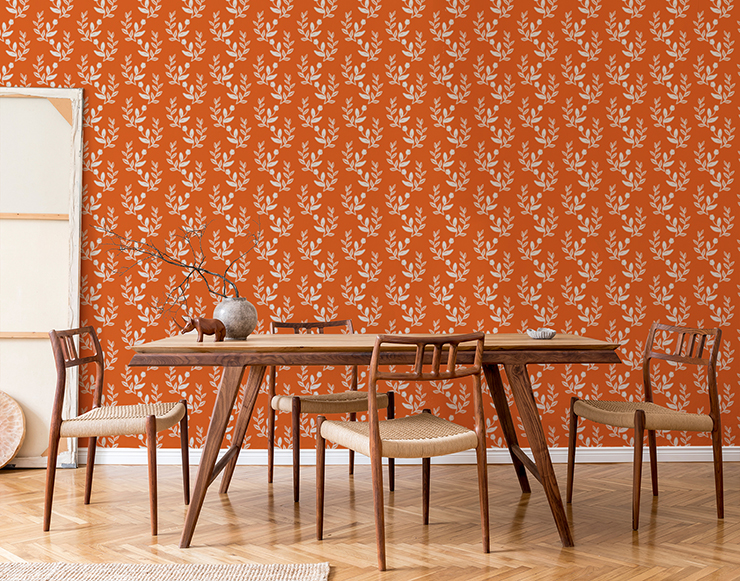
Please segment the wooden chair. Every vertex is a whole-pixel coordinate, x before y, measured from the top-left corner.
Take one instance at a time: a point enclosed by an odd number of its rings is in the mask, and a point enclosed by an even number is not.
[[[300,414],[336,414],[349,413],[350,421],[355,421],[357,413],[367,412],[368,406],[368,392],[357,390],[357,367],[353,366],[350,390],[341,393],[309,395],[276,395],[276,367],[272,366],[268,368],[268,388],[270,407],[268,414],[268,484],[273,482],[275,427],[275,411],[291,412],[293,441],[293,483],[294,501],[299,502],[300,472]],[[295,334],[306,333],[323,333],[328,328],[344,328],[348,334],[354,333],[352,320],[337,320],[328,322],[287,322],[271,321],[270,332],[274,334],[280,329],[292,329]],[[394,418],[394,393],[391,391],[377,396],[378,408],[386,408],[388,419]],[[390,490],[394,490],[394,463],[392,458],[389,462],[389,482]],[[353,475],[354,465],[354,450],[349,450],[349,474]]]
[[[97,437],[145,434],[147,443],[149,480],[151,526],[152,535],[157,535],[157,486],[156,463],[156,434],[180,422],[183,479],[185,504],[189,504],[189,474],[187,408],[185,399],[178,402],[115,406],[101,406],[104,381],[104,356],[96,333],[92,325],[81,328],[59,331],[53,330],[49,333],[57,370],[57,380],[50,427],[43,530],[48,532],[50,525],[59,439],[63,437],[89,437],[86,474],[84,503],[88,505],[90,501]],[[95,378],[92,409],[79,417],[63,421],[62,411],[65,392],[67,368],[85,365],[95,364]],[[92,348],[92,354],[81,357],[79,343]]]
[[[571,401],[567,485],[567,503],[572,502],[574,468],[578,418],[582,417],[605,425],[634,429],[633,499],[632,510],[633,530],[638,530],[642,465],[643,435],[647,429],[653,495],[658,496],[657,469],[656,430],[666,430],[711,432],[713,448],[717,514],[720,519],[724,517],[723,495],[722,440],[719,402],[716,378],[716,367],[721,338],[721,329],[703,329],[671,326],[654,322],[650,329],[644,350],[643,366],[644,402],[618,402],[594,400],[582,400],[574,396]],[[653,359],[674,362],[682,366],[706,367],[709,413],[688,413],[667,408],[654,403],[650,369],[650,364]]]
[[[395,458],[422,458],[422,512],[424,525],[429,523],[430,458],[475,448],[477,459],[483,549],[488,554],[490,545],[489,526],[487,465],[485,426],[481,394],[481,368],[484,339],[483,333],[456,335],[402,336],[378,335],[373,349],[370,370],[368,422],[327,421],[320,415],[317,430],[317,516],[316,531],[318,540],[322,540],[323,534],[325,472],[325,441],[329,440],[370,457],[375,516],[378,563],[380,571],[386,570],[383,486],[382,481],[382,457]],[[474,431],[435,416],[426,409],[424,413],[398,419],[379,421],[376,392],[378,380],[419,382],[454,380],[473,376],[473,405],[475,425]],[[409,371],[381,370],[382,358],[381,347],[415,346],[413,369]],[[473,359],[471,364],[461,365],[457,362],[459,345],[473,343],[476,351],[462,350]]]

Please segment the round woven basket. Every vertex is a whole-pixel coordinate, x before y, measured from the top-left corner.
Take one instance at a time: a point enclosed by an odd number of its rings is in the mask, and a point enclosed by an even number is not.
[[[25,418],[22,410],[17,402],[4,392],[0,391],[0,469],[10,462],[18,452],[23,442],[25,435]]]

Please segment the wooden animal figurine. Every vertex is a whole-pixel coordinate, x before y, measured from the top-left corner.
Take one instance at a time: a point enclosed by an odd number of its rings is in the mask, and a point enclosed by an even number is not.
[[[223,322],[218,319],[211,319],[200,317],[183,317],[186,322],[186,326],[182,329],[181,333],[185,333],[196,329],[198,334],[197,342],[203,342],[203,335],[215,335],[215,341],[220,342],[224,340],[226,334],[226,330]]]

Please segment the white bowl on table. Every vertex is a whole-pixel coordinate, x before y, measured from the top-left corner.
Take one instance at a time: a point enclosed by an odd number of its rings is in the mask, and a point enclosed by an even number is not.
[[[534,339],[552,339],[556,335],[556,331],[553,329],[541,327],[537,329],[527,329],[528,336]]]

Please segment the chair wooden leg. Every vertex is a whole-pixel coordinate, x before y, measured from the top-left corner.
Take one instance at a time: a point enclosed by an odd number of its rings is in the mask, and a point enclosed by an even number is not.
[[[652,492],[654,496],[658,496],[658,474],[657,453],[656,434],[655,430],[647,430],[649,453],[651,474]]]
[[[97,437],[89,437],[86,472],[84,498],[84,504],[89,504],[91,499],[91,493],[94,469],[96,451]]]
[[[300,476],[300,426],[301,404],[299,396],[292,398],[292,424],[293,446],[293,486],[294,502],[299,502]]]
[[[475,430],[477,438],[476,453],[476,458],[479,494],[479,501],[481,518],[482,540],[483,549],[484,553],[490,553],[490,533],[489,510],[488,487],[487,454],[487,439],[485,417],[483,409],[482,400],[481,377],[479,375],[475,377],[473,395],[474,417]]]
[[[571,398],[570,410],[569,441],[568,449],[566,493],[566,503],[572,503],[574,470],[577,437],[578,417],[575,413],[573,407],[576,401],[581,399],[575,396]]]
[[[392,492],[395,490],[395,458],[388,458],[389,491]],[[388,406],[386,410],[386,416],[389,420],[395,418],[395,395],[393,391],[387,392],[388,402]]]
[[[377,553],[379,571],[386,571],[386,553],[385,540],[384,517],[384,508],[382,468],[382,459],[380,455],[380,451],[371,441],[371,464],[373,495],[373,499],[375,518]]]
[[[721,429],[717,428],[712,433],[713,454],[716,494],[717,516],[720,520],[724,518],[723,482],[722,438]]]
[[[180,400],[186,408],[185,414],[180,422],[180,438],[182,461],[183,489],[184,499],[184,504],[188,505],[190,501],[190,482],[189,459],[189,442],[188,423],[187,400]]]
[[[431,466],[430,458],[422,458],[422,494],[423,524],[428,525],[429,519],[429,505],[430,483],[430,464]],[[423,409],[421,413],[431,414],[431,409]]]
[[[634,432],[634,451],[633,474],[633,495],[632,512],[633,530],[638,530],[639,524],[640,497],[641,489],[642,463],[643,443],[645,420],[645,413],[641,410],[636,410],[634,421],[635,425]]]
[[[430,458],[422,458],[422,507],[423,525],[429,525],[429,513],[430,491],[430,467],[431,463]]]
[[[47,468],[45,490],[43,529],[44,532],[49,532],[52,509],[55,480],[59,439],[58,428],[55,435],[53,425],[52,428],[52,434],[50,435],[49,450],[49,454],[47,460]]]
[[[150,515],[151,521],[151,531],[153,536],[156,536],[158,532],[157,509],[157,477],[156,454],[157,439],[156,426],[156,418],[153,414],[146,418],[146,435],[147,441],[149,484]]]
[[[348,452],[349,458],[349,465],[348,467],[350,476],[353,476],[354,472],[355,456],[355,451],[350,449]],[[349,421],[356,421],[356,412],[349,412]]]
[[[481,516],[482,538],[483,549],[485,553],[490,553],[490,533],[489,510],[488,476],[487,469],[487,456],[485,430],[484,428],[479,436],[479,444],[476,449],[478,482],[479,490],[479,499]]]
[[[272,400],[275,394],[275,367],[269,367],[268,384],[268,407],[267,405],[268,414],[268,483],[273,483],[274,461],[275,427],[275,423],[276,415],[275,411],[272,407]]]
[[[316,536],[317,540],[323,540],[323,534],[324,502],[325,478],[325,440],[321,434],[321,427],[326,417],[320,415],[317,418],[316,452]]]

